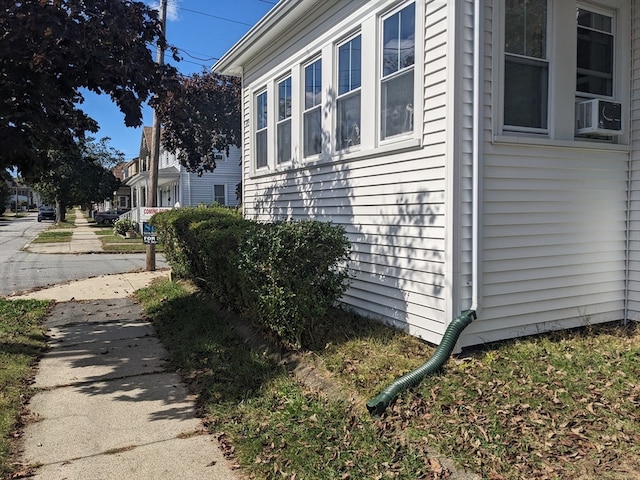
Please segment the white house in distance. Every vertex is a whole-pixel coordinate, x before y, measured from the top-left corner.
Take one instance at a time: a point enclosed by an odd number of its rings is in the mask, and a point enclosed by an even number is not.
[[[240,149],[232,146],[228,157],[224,152],[216,153],[216,169],[212,172],[188,172],[185,167],[180,164],[175,154],[167,151],[161,145],[158,172],[157,207],[172,207],[178,204],[183,207],[189,206],[208,205],[215,203],[228,206],[235,206],[239,204],[239,199],[236,193],[237,186],[241,181],[241,170]],[[128,163],[125,169],[125,184],[131,187],[131,212],[128,216],[133,220],[139,223],[141,218],[141,212],[147,201],[151,150],[152,128],[144,126],[139,157]]]
[[[360,312],[389,321],[433,343],[439,343],[448,324],[463,311],[475,309],[478,318],[460,336],[458,347],[581,325],[640,318],[640,0],[538,0],[397,0],[282,0],[214,65],[214,71],[243,77],[243,203],[246,216],[260,220],[313,218],[345,226],[353,246],[352,265],[356,278],[342,300]]]

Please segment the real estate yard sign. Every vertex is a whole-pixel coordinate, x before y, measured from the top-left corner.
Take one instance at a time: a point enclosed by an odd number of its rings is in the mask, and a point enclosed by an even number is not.
[[[157,244],[157,237],[155,227],[148,223],[148,220],[155,214],[164,211],[173,209],[171,207],[144,207],[140,218],[143,226],[142,230],[143,236],[143,244]]]

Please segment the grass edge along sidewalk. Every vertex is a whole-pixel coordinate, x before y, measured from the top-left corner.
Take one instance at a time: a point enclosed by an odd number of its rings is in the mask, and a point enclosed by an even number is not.
[[[34,375],[37,362],[46,349],[46,339],[43,321],[52,304],[48,301],[30,300],[12,300],[0,299],[0,478],[13,478],[12,475],[21,470],[23,466],[14,463],[16,442],[20,435],[21,415],[25,404],[33,393],[29,383]]]
[[[201,413],[233,458],[250,478],[303,478],[307,479],[360,478],[451,478],[449,469],[433,451],[455,460],[457,464],[488,479],[640,479],[640,330],[635,326],[606,325],[502,342],[450,359],[441,375],[427,379],[412,391],[403,393],[382,419],[370,419],[360,399],[371,397],[391,380],[426,361],[434,349],[416,338],[340,310],[333,311],[330,318],[318,319],[316,345],[308,352],[298,352],[302,359],[324,372],[343,390],[353,394],[341,399],[332,399],[296,379],[286,367],[260,349],[250,349],[236,333],[229,313],[220,310],[202,293],[187,284],[163,282],[137,292],[175,363],[197,396]]]

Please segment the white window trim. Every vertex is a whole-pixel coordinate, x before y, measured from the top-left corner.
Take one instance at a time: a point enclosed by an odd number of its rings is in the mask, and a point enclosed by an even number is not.
[[[315,109],[320,109],[321,123],[321,137],[324,138],[327,133],[325,129],[326,126],[322,119],[322,111],[327,100],[325,78],[327,68],[324,56],[320,52],[300,64],[300,86],[299,90],[300,108],[300,117],[298,123],[300,126],[300,136],[299,140],[300,148],[300,157],[305,161],[316,161],[324,155],[326,156],[324,140],[322,142],[320,153],[305,156],[304,151],[305,147],[304,140],[304,120],[305,114]],[[321,61],[321,81],[320,102],[319,104],[307,109],[305,105],[306,86],[305,69],[319,60]]]
[[[275,156],[274,160],[275,168],[278,169],[285,167],[290,167],[292,165],[294,156],[294,147],[295,143],[293,133],[294,120],[298,120],[297,116],[298,112],[294,109],[296,92],[296,88],[300,88],[294,82],[292,72],[287,72],[287,73],[278,77],[274,84],[275,99],[273,99],[272,108],[274,119],[274,129],[273,136],[275,144]],[[288,120],[290,124],[290,139],[291,147],[289,160],[279,162],[278,157],[278,126]],[[291,83],[291,113],[286,119],[282,120],[279,119],[279,101],[280,99],[279,84],[289,79]]]
[[[504,130],[504,28],[504,0],[496,1],[492,17],[492,31],[493,39],[491,52],[494,68],[492,77],[493,113],[491,124],[492,132],[492,143],[497,144],[510,143],[553,146],[560,145],[567,146],[572,144],[579,148],[585,141],[593,145],[598,142],[610,145],[628,145],[629,141],[628,133],[630,88],[630,54],[620,47],[626,40],[631,38],[628,22],[616,21],[614,27],[615,44],[614,49],[614,75],[613,98],[605,97],[623,104],[623,134],[615,138],[616,144],[605,138],[597,140],[575,136],[575,102],[589,97],[576,94],[576,55],[577,43],[575,13],[578,6],[594,11],[614,15],[617,19],[630,17],[631,9],[626,0],[601,0],[595,3],[567,0],[560,2],[548,1],[547,46],[549,65],[548,133]],[[573,19],[572,28],[558,33],[559,15],[566,19],[571,15]],[[572,64],[572,73],[563,76],[558,71]],[[556,47],[560,43],[567,49],[564,59]],[[565,41],[572,38],[570,44]]]
[[[619,50],[618,27],[618,16],[615,10],[606,8],[603,6],[597,6],[589,3],[577,2],[575,7],[591,12],[610,17],[612,21],[613,51],[612,95],[611,96],[581,92],[575,91],[575,95],[577,101],[595,98],[599,98],[607,100],[615,100],[619,96],[618,89],[618,76],[620,75],[618,55]],[[577,21],[576,23],[576,31],[577,29]],[[577,73],[577,64],[576,71]]]
[[[381,79],[380,60],[382,40],[381,36],[381,19],[405,7],[411,3],[415,3],[415,26],[414,106],[423,105],[424,37],[423,25],[426,6],[418,0],[407,0],[394,3],[390,8],[380,2],[380,8],[371,8],[367,17],[355,21],[350,17],[344,18],[326,33],[309,44],[307,48],[292,55],[290,61],[253,79],[246,93],[250,96],[248,123],[252,127],[248,140],[250,158],[249,175],[256,178],[327,163],[338,163],[415,150],[422,148],[423,123],[422,107],[415,109],[413,131],[381,140]],[[336,107],[338,46],[357,35],[361,35],[362,46],[374,44],[377,48],[362,48],[361,61],[361,144],[347,149],[337,150],[336,126]],[[322,133],[329,136],[329,142],[323,142],[322,153],[304,158],[303,146],[304,84],[304,67],[318,59],[322,59]],[[277,164],[276,153],[277,83],[285,77],[289,71],[292,77],[292,161]],[[268,115],[267,167],[256,168],[256,96],[267,90],[268,108],[273,109]]]
[[[553,34],[554,15],[553,4],[553,0],[547,0],[546,50],[544,59],[538,59],[542,62],[546,61],[548,69],[547,88],[547,128],[539,128],[505,125],[504,113],[505,101],[504,103],[505,91],[505,63],[506,59],[505,32],[504,28],[506,15],[506,9],[504,5],[504,0],[500,0],[498,8],[498,23],[494,25],[493,31],[498,34],[500,40],[496,44],[498,48],[498,52],[496,57],[494,52],[494,62],[495,67],[498,71],[499,79],[498,83],[499,87],[497,107],[498,130],[502,135],[517,134],[532,134],[536,136],[545,136],[549,137],[552,130],[553,117],[552,108],[552,99],[554,95],[552,81],[552,76],[555,72],[553,57],[555,38]],[[495,58],[499,59],[496,66]],[[520,56],[516,54],[509,55]]]
[[[252,126],[250,138],[251,158],[251,172],[261,172],[268,171],[270,167],[270,140],[269,136],[272,129],[269,112],[271,108],[269,101],[270,97],[269,88],[262,86],[261,87],[252,92],[251,93],[251,102],[250,121]],[[267,126],[265,127],[267,132],[267,161],[265,166],[258,167],[257,162],[257,133],[259,132],[258,125],[258,114],[257,105],[258,97],[266,92],[267,95]]]
[[[392,145],[420,137],[422,130],[422,119],[421,110],[415,109],[418,105],[423,106],[420,86],[424,83],[421,80],[423,71],[424,57],[422,48],[423,44],[420,27],[420,19],[424,18],[423,2],[410,0],[402,3],[388,10],[381,12],[378,18],[379,25],[378,27],[376,61],[376,123],[375,128],[376,142],[379,146]],[[413,92],[414,118],[412,131],[402,133],[382,139],[382,96],[383,68],[381,60],[384,46],[383,30],[383,24],[386,19],[411,4],[415,3],[414,47],[414,62],[413,66],[414,86]]]
[[[331,106],[332,110],[332,128],[329,130],[333,152],[340,154],[346,154],[350,152],[357,151],[362,148],[363,138],[363,133],[366,126],[362,124],[367,122],[367,117],[364,112],[363,96],[365,73],[365,49],[364,47],[366,38],[363,33],[362,27],[334,42],[333,53],[334,62],[332,62],[333,68],[331,72],[332,81],[330,87],[334,92],[334,99]],[[358,144],[347,148],[340,148],[337,137],[338,117],[337,119],[338,112],[337,105],[339,99],[344,99],[357,94],[360,96],[360,121],[359,130],[360,140]],[[343,94],[338,94],[339,82],[339,48],[343,45],[353,40],[360,35],[361,52],[360,53],[360,64],[361,70],[359,87],[353,89]]]

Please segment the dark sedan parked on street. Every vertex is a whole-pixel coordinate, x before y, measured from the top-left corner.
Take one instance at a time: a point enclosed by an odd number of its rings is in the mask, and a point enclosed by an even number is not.
[[[109,225],[114,223],[118,220],[119,216],[127,212],[129,210],[108,210],[106,211],[99,211],[94,214],[94,220],[99,224]]]
[[[54,207],[48,206],[41,206],[38,212],[37,221],[40,222],[43,220],[51,220],[55,221],[56,219],[56,212]]]

